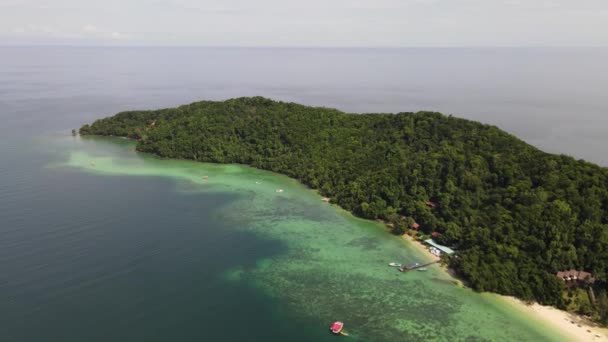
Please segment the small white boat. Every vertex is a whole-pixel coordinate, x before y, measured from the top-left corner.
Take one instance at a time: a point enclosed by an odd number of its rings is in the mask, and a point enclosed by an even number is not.
[[[258,181],[256,181],[255,184],[262,184]]]
[[[417,271],[427,271],[427,268],[423,267],[422,268],[418,268]]]
[[[282,189],[278,189],[274,192],[281,193],[285,191]]]
[[[394,267],[402,267],[402,264],[396,262],[392,262],[388,264],[389,266]]]

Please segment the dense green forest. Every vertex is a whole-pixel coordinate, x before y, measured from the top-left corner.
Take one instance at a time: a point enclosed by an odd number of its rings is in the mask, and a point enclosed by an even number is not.
[[[390,221],[396,234],[402,234],[415,219],[424,233],[440,232],[439,242],[455,247],[459,254],[447,261],[478,290],[513,295],[525,299],[565,307],[563,282],[555,277],[555,272],[572,268],[592,272],[598,280],[595,284],[598,303],[608,303],[604,288],[608,269],[608,169],[566,156],[545,153],[493,126],[431,112],[388,114],[347,114],[334,109],[318,108],[254,97],[233,99],[222,102],[203,101],[170,109],[124,112],[82,127],[81,134],[122,136],[137,139],[137,150],[167,157],[221,163],[240,163],[288,175],[319,191],[335,203],[361,217]],[[596,308],[603,321],[607,319],[608,304],[606,308]],[[433,209],[427,202],[437,204]]]

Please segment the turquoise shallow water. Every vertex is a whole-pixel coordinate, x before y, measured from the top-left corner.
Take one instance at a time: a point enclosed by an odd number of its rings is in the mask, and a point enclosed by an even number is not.
[[[48,172],[63,172],[73,170],[107,179],[111,182],[113,178],[126,182],[143,178],[151,182],[170,182],[174,186],[168,190],[174,197],[191,198],[195,208],[198,194],[231,198],[209,212],[222,225],[214,229],[228,230],[237,236],[250,237],[252,244],[247,247],[247,237],[240,248],[265,248],[258,241],[266,241],[273,246],[272,253],[241,261],[223,269],[213,281],[230,286],[243,286],[273,303],[271,312],[277,319],[307,323],[295,328],[294,334],[306,340],[320,331],[326,332],[328,323],[337,319],[344,320],[352,339],[364,341],[464,340],[475,341],[524,341],[563,340],[560,336],[530,320],[520,312],[505,305],[494,296],[483,295],[455,286],[453,279],[434,265],[426,272],[411,272],[404,275],[387,266],[388,262],[396,260],[406,263],[425,260],[425,256],[420,254],[403,240],[392,236],[379,224],[358,219],[340,209],[322,202],[317,194],[287,177],[238,165],[218,165],[159,159],[152,156],[135,153],[131,143],[120,139],[94,138],[69,138],[58,142],[66,149],[65,160],[49,164]],[[234,252],[228,241],[222,248],[226,256]],[[227,305],[239,306],[231,302],[233,298],[225,298]]]

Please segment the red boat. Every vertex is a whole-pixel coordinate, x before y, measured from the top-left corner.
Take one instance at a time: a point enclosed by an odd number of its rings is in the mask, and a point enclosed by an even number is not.
[[[335,334],[340,334],[342,331],[344,324],[343,322],[337,321],[330,326],[330,328],[331,332]]]

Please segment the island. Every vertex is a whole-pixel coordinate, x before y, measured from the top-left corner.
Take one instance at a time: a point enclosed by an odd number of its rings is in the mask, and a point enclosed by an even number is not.
[[[434,112],[361,114],[351,114],[332,109],[275,101],[261,97],[248,97],[219,101],[203,101],[168,109],[123,112],[81,127],[80,134],[124,137],[137,140],[137,150],[165,157],[216,163],[239,163],[287,175],[315,189],[330,201],[360,217],[385,221],[393,234],[411,233],[457,251],[444,261],[475,290],[515,296],[526,301],[534,301],[586,315],[603,324],[608,323],[608,296],[606,291],[608,263],[608,169],[567,156],[546,153],[493,126]]]

